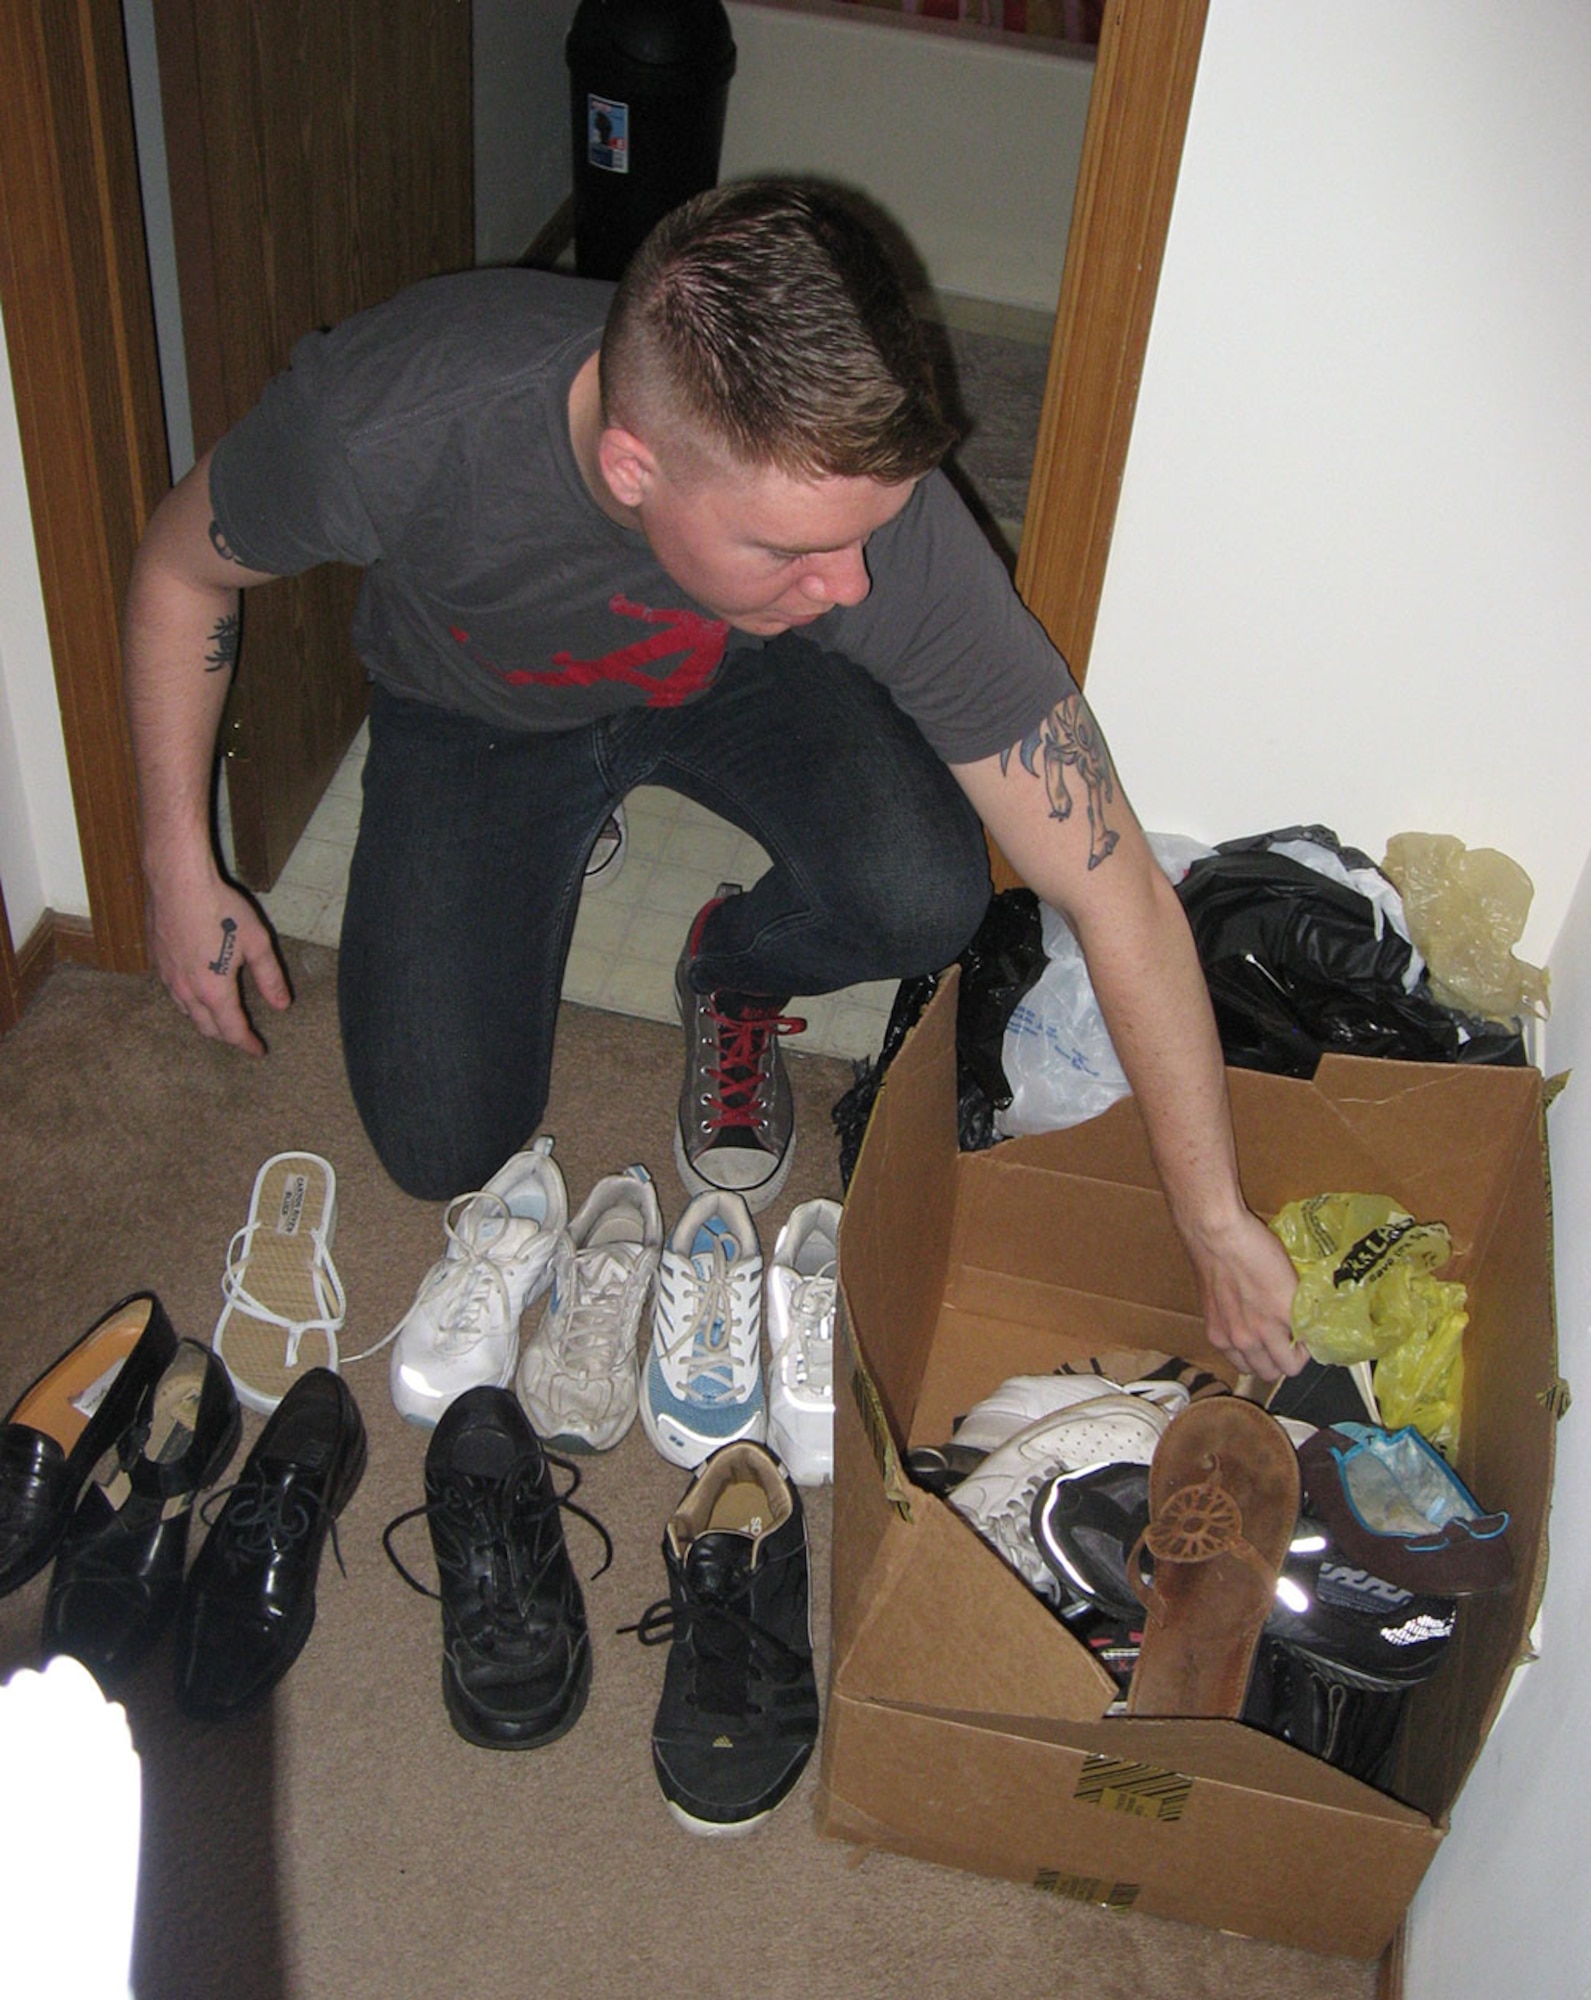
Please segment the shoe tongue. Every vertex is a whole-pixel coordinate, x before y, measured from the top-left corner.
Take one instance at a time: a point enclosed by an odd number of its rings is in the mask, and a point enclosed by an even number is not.
[[[452,1469],[463,1476],[500,1481],[505,1480],[523,1457],[523,1445],[493,1429],[484,1427],[464,1434],[456,1440],[450,1456]]]
[[[697,1536],[685,1551],[684,1564],[686,1578],[696,1594],[709,1599],[721,1599],[735,1590],[740,1582],[754,1567],[757,1548],[756,1538],[738,1531],[718,1530]]]

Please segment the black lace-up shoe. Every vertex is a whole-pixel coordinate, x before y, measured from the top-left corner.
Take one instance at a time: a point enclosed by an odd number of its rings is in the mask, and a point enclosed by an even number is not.
[[[177,1626],[177,1702],[183,1712],[196,1720],[226,1721],[255,1709],[286,1674],[309,1638],[315,1619],[317,1574],[327,1536],[335,1537],[335,1520],[355,1491],[364,1470],[367,1448],[364,1421],[342,1378],[322,1367],[301,1376],[268,1419],[235,1484],[214,1496],[225,1501],[188,1575]]]
[[[700,1469],[667,1527],[662,1545],[671,1597],[649,1609],[635,1629],[644,1644],[671,1643],[664,1685],[653,1728],[653,1762],[670,1812],[690,1832],[714,1836],[744,1833],[765,1819],[795,1786],[817,1740],[819,1709],[810,1638],[808,1549],[802,1501],[773,1458],[760,1444],[742,1442],[721,1448]]]
[[[428,1447],[425,1470],[426,1503],[390,1522],[384,1537],[389,1557],[411,1588],[441,1600],[444,1703],[455,1730],[469,1742],[485,1748],[524,1749],[551,1743],[571,1729],[584,1708],[591,1681],[591,1654],[583,1595],[569,1559],[559,1509],[567,1505],[608,1539],[598,1522],[554,1490],[550,1467],[557,1463],[578,1483],[577,1468],[546,1453],[512,1391],[483,1385],[465,1392],[444,1411]],[[392,1535],[401,1525],[422,1515],[428,1520],[441,1589],[433,1593],[411,1575],[393,1550]]]

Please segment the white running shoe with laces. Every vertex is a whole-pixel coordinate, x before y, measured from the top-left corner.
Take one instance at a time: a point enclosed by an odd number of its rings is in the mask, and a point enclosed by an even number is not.
[[[664,1230],[656,1190],[645,1167],[637,1165],[598,1181],[555,1247],[549,1299],[538,1329],[525,1341],[517,1379],[518,1399],[542,1440],[554,1449],[601,1452],[618,1444],[632,1426],[638,1410],[638,1329],[657,1274]]]
[[[761,1372],[761,1320],[763,1261],[750,1210],[738,1194],[716,1189],[699,1194],[685,1210],[663,1250],[641,1401],[642,1424],[656,1449],[669,1462],[692,1471],[722,1445],[745,1439],[762,1442],[766,1432],[766,1405]]]
[[[766,1302],[770,1355],[768,1374],[768,1443],[797,1485],[819,1486],[833,1477],[834,1341],[840,1203],[819,1199],[798,1205],[782,1228],[767,1273]]]
[[[481,1190],[455,1197],[443,1217],[449,1248],[421,1283],[412,1306],[394,1331],[390,1374],[393,1401],[401,1416],[432,1427],[456,1396],[475,1386],[509,1387],[518,1361],[520,1320],[525,1307],[549,1282],[555,1245],[568,1224],[567,1197],[561,1172],[552,1158],[552,1139],[546,1136],[512,1157]]]
[[[954,1442],[958,1447],[990,1453],[1020,1430],[1063,1409],[1072,1408],[1105,1395],[1133,1394],[1161,1407],[1170,1418],[1188,1406],[1189,1392],[1179,1380],[1149,1379],[1126,1383],[1088,1373],[1011,1376],[975,1406],[955,1425]]]
[[[1032,1504],[1042,1484],[1058,1473],[1099,1465],[1149,1462],[1172,1416],[1162,1404],[1145,1397],[1110,1390],[1052,1411],[1007,1437],[948,1496],[949,1502],[1038,1594],[1059,1607],[1064,1595],[1059,1579],[1040,1556],[1031,1523]]]

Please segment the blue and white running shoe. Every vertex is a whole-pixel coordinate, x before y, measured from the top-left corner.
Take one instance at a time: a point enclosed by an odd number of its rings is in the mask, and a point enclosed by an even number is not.
[[[641,1401],[642,1424],[658,1452],[671,1463],[692,1471],[722,1445],[742,1440],[765,1440],[766,1406],[761,1371],[761,1312],[763,1261],[751,1214],[744,1200],[734,1192],[712,1189],[697,1196],[686,1208],[663,1251],[653,1314],[653,1330]]]

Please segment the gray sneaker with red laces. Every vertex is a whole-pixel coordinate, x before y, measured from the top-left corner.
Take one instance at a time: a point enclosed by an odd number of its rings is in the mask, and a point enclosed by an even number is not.
[[[676,970],[676,996],[686,1039],[686,1065],[677,1121],[675,1159],[684,1184],[692,1193],[731,1192],[756,1212],[774,1201],[785,1183],[793,1157],[795,1133],[792,1094],[780,1055],[780,1039],[805,1029],[805,1020],[782,1014],[782,1002],[723,992],[696,993],[688,978],[706,920],[726,897],[742,893],[737,884],[720,884],[718,895],[698,912]]]

